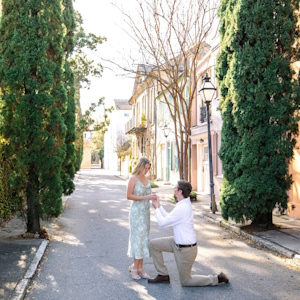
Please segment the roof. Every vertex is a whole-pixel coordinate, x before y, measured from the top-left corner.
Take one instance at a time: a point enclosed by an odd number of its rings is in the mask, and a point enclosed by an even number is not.
[[[132,95],[134,95],[135,94],[141,84],[146,81],[146,80],[148,76],[155,68],[155,66],[151,65],[139,64],[137,68],[135,80]],[[131,100],[132,99],[128,100],[131,101]]]
[[[127,99],[115,99],[114,102],[115,102],[115,106],[116,110],[132,110],[132,109],[131,105]]]

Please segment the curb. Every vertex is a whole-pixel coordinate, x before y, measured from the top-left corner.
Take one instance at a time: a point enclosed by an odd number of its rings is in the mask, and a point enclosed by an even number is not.
[[[43,240],[31,263],[24,276],[18,283],[15,289],[11,298],[9,299],[16,300],[21,300],[25,297],[25,293],[30,282],[36,271],[41,259],[42,258],[49,243],[49,241],[47,240]]]
[[[211,217],[204,214],[198,214],[199,216],[200,217],[205,219],[216,224],[217,225],[233,232],[240,236],[244,237],[244,238],[252,241],[256,245],[262,245],[269,250],[270,250],[279,254],[287,258],[295,260],[300,260],[300,255],[293,251],[283,247],[279,245],[264,238],[262,238],[254,234],[252,235],[242,231],[239,227],[233,226],[229,224],[223,220],[217,220]]]
[[[128,176],[127,178],[121,175],[113,175],[113,176],[118,178],[124,181],[126,181],[130,178]]]

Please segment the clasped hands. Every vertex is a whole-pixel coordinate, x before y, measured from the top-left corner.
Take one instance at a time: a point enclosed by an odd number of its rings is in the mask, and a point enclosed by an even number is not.
[[[154,193],[153,193],[151,194],[150,195],[150,199],[148,200],[152,200],[152,204],[155,209],[160,207],[160,203],[158,195]]]

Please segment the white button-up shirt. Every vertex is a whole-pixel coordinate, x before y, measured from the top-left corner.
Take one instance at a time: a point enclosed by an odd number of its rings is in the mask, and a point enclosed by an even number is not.
[[[168,214],[162,206],[161,206],[155,210],[154,214],[158,222],[159,226],[164,227],[168,227],[173,226],[174,237],[175,243],[183,245],[192,244],[196,243],[196,236],[194,228],[193,211],[191,203],[190,198],[185,198],[177,203],[174,209]]]

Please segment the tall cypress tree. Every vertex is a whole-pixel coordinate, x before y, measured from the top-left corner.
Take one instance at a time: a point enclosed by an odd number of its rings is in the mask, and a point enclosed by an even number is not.
[[[61,176],[62,166],[66,153],[65,137],[66,133],[66,127],[63,116],[67,107],[67,101],[63,70],[64,56],[64,50],[63,46],[64,36],[61,0],[44,1],[38,0],[20,0],[16,1],[2,0],[2,17],[0,27],[0,80],[4,103],[1,113],[3,117],[3,125],[1,129],[7,142],[7,147],[13,158],[14,171],[12,182],[20,198],[26,203],[27,215],[27,232],[40,232],[40,217],[57,216],[61,213],[62,207],[61,195],[63,190]]]
[[[65,74],[65,79],[64,79],[67,92],[67,108],[66,112],[64,116],[65,122],[67,129],[65,141],[66,143],[66,156],[64,161],[62,170],[63,192],[66,195],[70,195],[74,191],[75,187],[73,181],[75,173],[75,161],[76,159],[74,143],[75,143],[75,97],[74,76],[69,59],[74,49],[75,44],[74,33],[76,26],[75,19],[75,15],[73,7],[73,0],[64,0],[62,1],[64,9],[63,12],[63,17],[66,33],[64,37],[64,47],[66,59],[64,65]]]
[[[222,215],[225,219],[232,218],[236,221],[252,220],[254,224],[272,224],[272,211],[277,203],[283,209],[287,208],[288,193],[292,180],[289,175],[288,166],[293,154],[295,143],[294,135],[298,134],[298,118],[295,113],[299,107],[299,87],[290,66],[291,48],[294,41],[295,21],[294,8],[299,6],[299,0],[274,1],[268,0],[222,0],[219,7],[221,46],[217,63],[217,76],[221,93],[220,107],[223,119],[222,142],[219,154],[222,161],[224,176],[221,189],[221,201]]]

